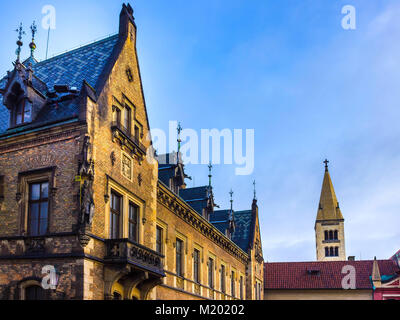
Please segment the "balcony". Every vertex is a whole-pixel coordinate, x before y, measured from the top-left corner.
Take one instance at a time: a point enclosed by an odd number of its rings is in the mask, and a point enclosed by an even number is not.
[[[142,157],[146,155],[146,148],[140,141],[139,137],[132,135],[131,131],[127,128],[123,126],[120,122],[116,121],[117,122],[112,122],[111,128],[113,135],[113,140],[117,140],[121,143],[120,144],[126,147],[133,153],[137,155]]]
[[[106,244],[107,250],[105,260],[107,263],[116,264],[129,264],[134,266],[142,270],[151,272],[161,276],[165,276],[163,266],[163,260],[164,256],[146,247],[139,244],[133,242],[127,239],[112,239],[106,240]]]

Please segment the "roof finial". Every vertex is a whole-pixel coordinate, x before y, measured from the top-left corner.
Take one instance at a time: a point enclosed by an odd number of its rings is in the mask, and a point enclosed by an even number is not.
[[[208,167],[209,169],[209,176],[208,174],[209,180],[209,187],[213,186],[212,185],[212,169],[213,167],[211,161],[210,162]]]
[[[253,200],[257,200],[256,191],[256,180],[253,181],[254,191],[254,196]]]
[[[178,143],[178,153],[180,152],[181,146],[181,141],[182,143],[181,137],[181,133],[183,129],[181,126],[181,124],[179,121],[177,129],[178,137],[177,141]]]
[[[18,47],[16,51],[17,58],[16,62],[19,63],[20,61],[21,49],[22,45],[23,47],[22,36],[26,34],[24,30],[23,32],[23,26],[21,21],[19,28],[15,30],[18,34],[18,39],[16,43]]]
[[[326,158],[324,162],[323,162],[325,165],[325,170],[327,173],[328,169],[328,166],[329,162]]]
[[[37,32],[37,27],[35,21],[33,21],[33,23],[30,28],[31,29],[32,37],[32,41],[29,46],[31,50],[31,56],[33,59],[34,55],[34,52],[36,48],[35,40],[35,36]]]
[[[230,202],[231,204],[231,211],[233,211],[233,195],[234,193],[232,189],[231,190],[229,193],[231,198]]]

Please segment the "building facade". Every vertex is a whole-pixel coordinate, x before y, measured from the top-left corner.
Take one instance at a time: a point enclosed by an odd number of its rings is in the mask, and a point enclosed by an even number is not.
[[[0,299],[186,299],[263,299],[263,262],[257,202],[254,198],[250,210],[235,212],[232,208],[219,216],[229,221],[227,230],[214,220],[215,211],[211,183],[204,188],[186,189],[184,167],[179,156],[165,161],[154,157],[136,47],[136,26],[131,5],[123,5],[118,34],[41,62],[36,61],[34,55],[35,43],[31,43],[31,56],[22,63],[19,56],[13,68],[0,83],[0,219]]]

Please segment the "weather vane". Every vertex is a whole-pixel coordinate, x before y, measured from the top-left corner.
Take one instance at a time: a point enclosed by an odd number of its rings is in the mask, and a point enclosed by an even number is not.
[[[21,49],[22,45],[23,47],[22,36],[26,34],[23,28],[22,22],[21,21],[19,28],[15,30],[18,34],[18,39],[16,43],[18,47],[16,51],[17,59],[16,63],[17,62],[20,62]]]
[[[254,189],[254,200],[256,200],[257,199],[256,194],[256,182],[254,179],[253,183]]]

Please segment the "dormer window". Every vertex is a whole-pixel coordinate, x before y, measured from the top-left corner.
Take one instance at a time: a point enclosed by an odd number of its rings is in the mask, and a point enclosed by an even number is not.
[[[20,125],[26,123],[28,123],[32,121],[32,103],[28,100],[24,98],[20,100],[17,104],[15,111],[15,125]]]

